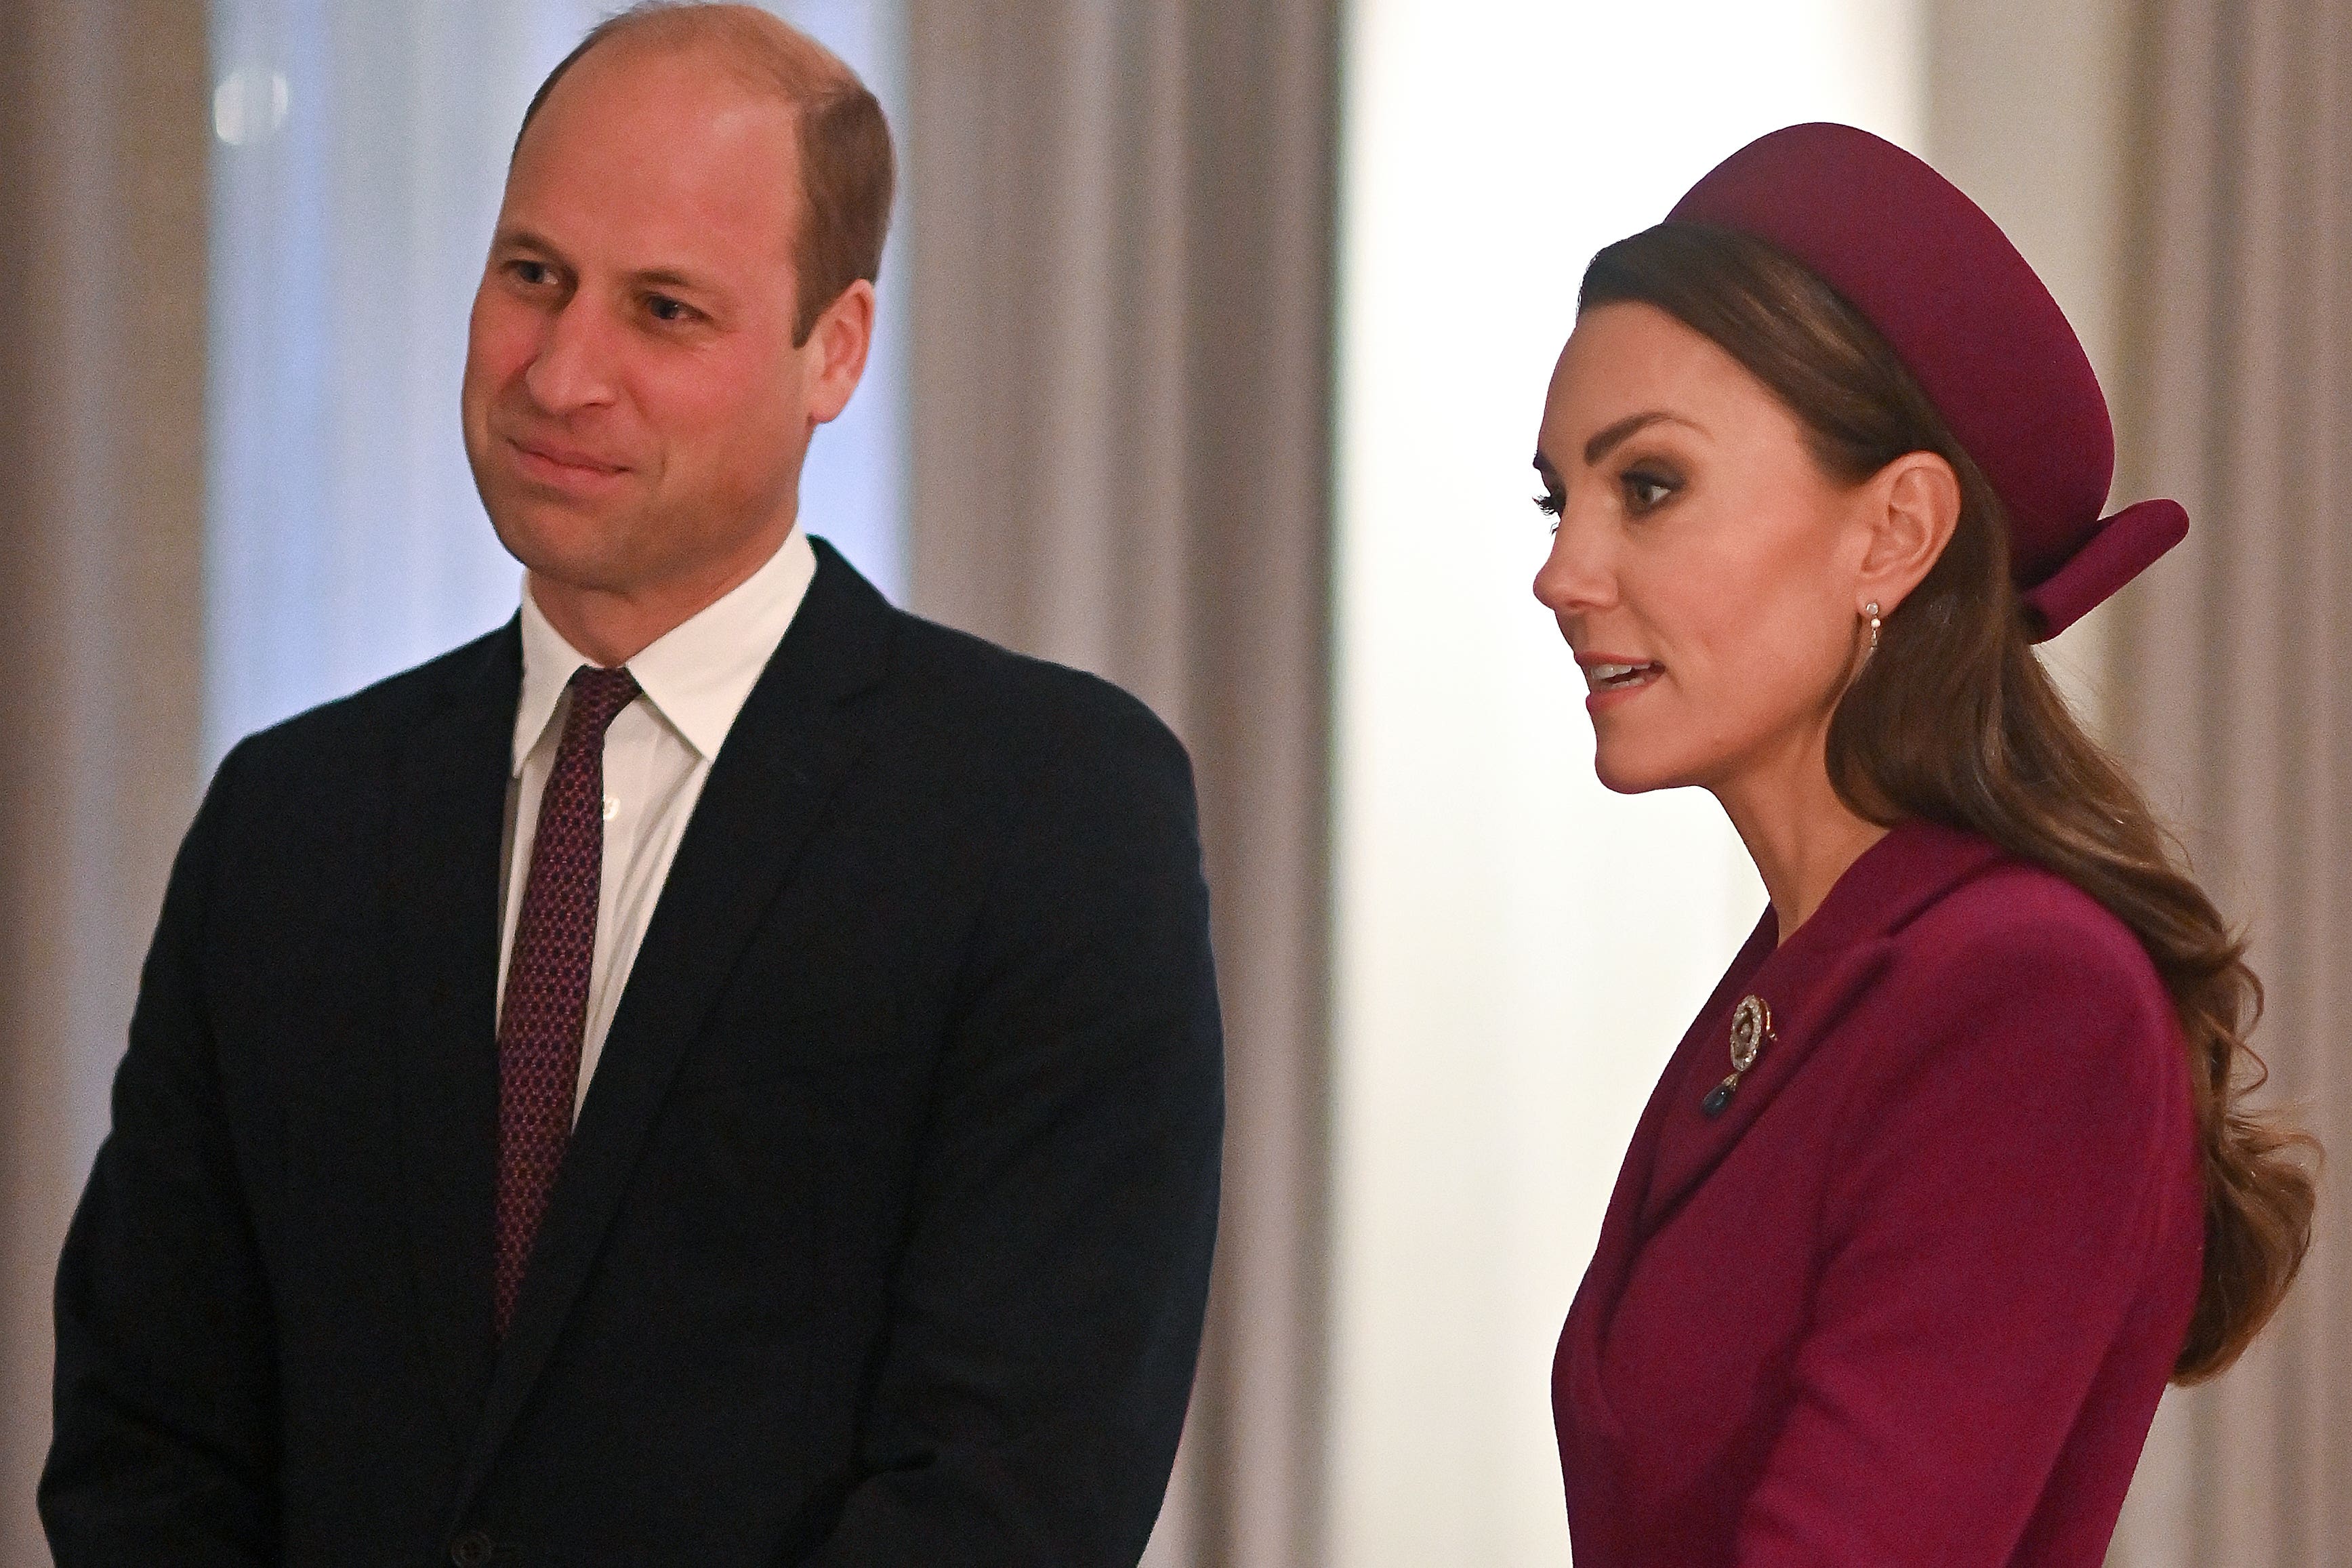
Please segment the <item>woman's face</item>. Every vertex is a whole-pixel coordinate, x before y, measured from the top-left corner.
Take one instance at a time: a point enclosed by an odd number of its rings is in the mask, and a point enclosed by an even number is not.
[[[1624,794],[1682,785],[1735,790],[1746,775],[1819,757],[1829,717],[1866,642],[1858,616],[1872,541],[1873,486],[1841,485],[1817,465],[1795,416],[1727,352],[1664,311],[1643,303],[1612,303],[1584,312],[1561,354],[1547,398],[1535,461],[1557,532],[1534,592],[1555,616],[1587,679],[1600,781]]]

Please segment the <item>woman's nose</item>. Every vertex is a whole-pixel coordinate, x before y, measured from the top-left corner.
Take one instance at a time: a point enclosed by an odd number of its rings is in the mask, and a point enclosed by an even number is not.
[[[1616,586],[1610,565],[1603,530],[1591,520],[1579,518],[1573,505],[1564,506],[1554,531],[1551,549],[1534,579],[1533,591],[1538,601],[1559,616],[1608,607],[1615,599]]]

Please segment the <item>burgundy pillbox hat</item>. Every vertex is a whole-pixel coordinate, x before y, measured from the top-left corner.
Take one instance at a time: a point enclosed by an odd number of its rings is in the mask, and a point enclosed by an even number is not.
[[[1924,162],[1871,133],[1836,123],[1810,123],[1773,132],[1737,152],[1700,180],[1674,208],[1666,222],[1717,225],[1769,243],[1804,265],[1840,294],[1883,334],[1999,495],[2009,514],[2012,574],[2040,639],[2063,630],[2186,537],[2188,516],[2175,500],[2147,500],[2101,518],[2114,470],[2114,438],[2108,409],[2087,356],[2052,295],[1990,217]]]

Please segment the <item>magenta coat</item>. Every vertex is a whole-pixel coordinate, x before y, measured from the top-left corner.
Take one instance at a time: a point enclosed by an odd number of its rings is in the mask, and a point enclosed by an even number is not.
[[[2127,928],[2073,886],[1970,836],[1917,823],[1895,829],[1858,860],[1783,947],[1769,911],[1675,1054],[1640,1121],[1557,1353],[1552,1389],[1577,1568],[1872,1568],[1889,1563],[2098,1568],[2195,1300],[2201,1266],[2202,1211],[2186,1055],[2167,993]],[[1769,1006],[1774,1032],[1717,1117],[1701,1104],[1729,1070],[1733,1013],[1752,994]]]

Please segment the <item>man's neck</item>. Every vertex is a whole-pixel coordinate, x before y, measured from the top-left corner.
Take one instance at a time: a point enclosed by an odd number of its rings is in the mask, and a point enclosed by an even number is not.
[[[549,624],[570,646],[604,668],[620,666],[746,582],[772,559],[790,534],[729,561],[723,568],[688,578],[617,592],[565,583],[535,569],[527,574],[527,590]]]

